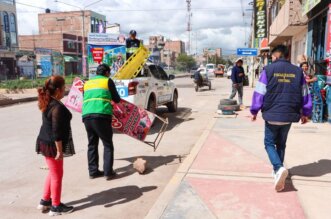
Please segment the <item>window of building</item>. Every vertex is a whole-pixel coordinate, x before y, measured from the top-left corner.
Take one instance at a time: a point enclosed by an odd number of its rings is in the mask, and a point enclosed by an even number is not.
[[[68,44],[68,49],[75,49],[76,48],[75,44],[76,43],[72,41],[68,41],[68,42],[67,46]]]
[[[93,17],[91,17],[91,32],[94,33],[95,31],[95,18]]]
[[[16,25],[16,21],[15,14],[11,13],[10,15],[9,22],[10,30],[11,44],[17,44],[17,38]]]
[[[11,47],[10,30],[9,20],[9,16],[7,12],[3,12],[3,21],[4,35],[3,35],[4,37],[3,42],[4,46],[9,47]]]
[[[14,5],[14,0],[0,0],[3,2],[1,3],[5,3],[9,4]]]
[[[8,33],[10,32],[9,19],[8,13],[6,12],[4,12],[3,15],[4,29],[5,32]]]
[[[99,33],[99,21],[100,20],[96,19],[95,28],[95,32],[98,33]]]

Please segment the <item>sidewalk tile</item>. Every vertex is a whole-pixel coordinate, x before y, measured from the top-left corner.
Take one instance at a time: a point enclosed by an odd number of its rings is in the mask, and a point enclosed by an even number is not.
[[[306,217],[300,204],[296,193],[292,191],[277,193],[274,191],[272,183],[238,181],[230,180],[192,178],[188,177],[187,180],[200,197],[218,218],[227,219],[239,218],[242,219],[246,218],[259,219],[273,218],[274,219],[302,219]]]
[[[266,173],[271,173],[271,168],[269,164],[247,151],[232,143],[222,138],[215,132],[211,132],[203,147],[199,153],[191,168],[191,169],[204,170],[224,171],[243,172]]]
[[[204,203],[200,199],[200,198],[192,188],[189,183],[184,180],[181,184],[177,190],[176,194],[167,207],[161,218],[164,219],[199,219],[203,218],[206,219],[210,219],[215,218],[208,209]]]

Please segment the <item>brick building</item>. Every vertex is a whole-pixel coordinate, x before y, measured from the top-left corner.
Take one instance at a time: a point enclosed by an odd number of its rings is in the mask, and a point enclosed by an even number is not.
[[[57,33],[53,34],[47,34],[31,35],[19,36],[20,46],[21,50],[31,51],[35,51],[36,48],[46,48],[55,51],[59,52],[63,55],[65,63],[65,74],[67,75],[72,73],[74,74],[81,73],[81,67],[82,59],[81,61],[82,53],[82,37],[70,34],[62,33]]]
[[[81,11],[59,12],[54,13],[47,9],[46,13],[38,14],[39,35],[29,35],[19,36],[20,48],[22,50],[33,50],[36,48],[42,48],[54,50],[62,53],[65,61],[65,74],[78,73],[82,73],[83,71],[82,63],[83,56],[87,56],[86,45],[88,33],[104,33],[106,29],[106,16],[97,13],[89,10]],[[85,62],[85,70],[86,68],[86,60]],[[84,54],[82,53],[84,49]]]
[[[87,37],[89,33],[105,33],[106,28],[106,16],[97,13],[89,10],[81,11],[60,12],[52,13],[48,9],[46,13],[38,14],[39,34],[45,34],[66,33],[71,34],[79,36],[83,36]]]
[[[0,3],[0,80],[16,78],[17,74],[16,65],[16,58],[15,56],[18,49],[17,30],[16,4],[14,0],[1,0]]]

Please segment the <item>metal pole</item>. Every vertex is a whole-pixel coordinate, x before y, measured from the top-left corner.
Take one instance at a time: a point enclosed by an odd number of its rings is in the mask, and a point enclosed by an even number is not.
[[[82,10],[82,23],[83,21],[82,28],[82,33],[83,31],[82,36],[82,64],[83,76],[86,77],[87,77],[86,67],[86,63],[85,48],[85,12],[86,11]]]

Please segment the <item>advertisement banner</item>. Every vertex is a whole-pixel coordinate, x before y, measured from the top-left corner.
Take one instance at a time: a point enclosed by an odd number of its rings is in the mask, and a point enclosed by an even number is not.
[[[141,141],[144,141],[152,125],[155,118],[154,114],[151,113],[134,105],[134,104],[128,102],[122,99],[120,103],[116,104],[115,102],[113,105],[113,113],[112,127],[116,129],[120,132],[129,135],[129,136]]]
[[[119,103],[112,103],[113,107],[113,112],[112,127],[122,133],[126,134],[131,137],[141,141],[144,141],[156,117],[154,114],[147,111],[138,107],[137,106],[122,99]],[[65,105],[69,108],[77,112],[82,112],[83,96],[83,91],[84,81],[78,78],[75,78],[67,99]]]
[[[111,74],[114,75],[122,66],[126,60],[126,50],[125,37],[122,35],[118,36],[110,34],[102,33],[91,33],[88,37],[88,44],[87,49],[88,55],[89,77],[92,77],[96,75],[96,70],[98,66],[103,63],[108,64],[111,68]]]
[[[52,75],[52,50],[48,49],[40,48],[36,48],[35,51],[37,64],[37,68],[38,76],[41,77],[48,77]]]
[[[302,16],[304,16],[310,11],[318,4],[322,1],[320,0],[304,0],[302,8]]]
[[[83,89],[84,83],[81,79],[76,77],[73,82],[72,86],[67,97],[65,104],[67,107],[75,111],[80,113],[82,112],[83,94]]]
[[[331,85],[331,5],[330,3],[327,19],[327,28],[326,26],[327,33],[326,50],[326,58],[328,62],[327,71],[327,75],[326,84]]]
[[[267,36],[267,29],[266,4],[266,0],[254,0],[254,11],[255,17],[254,26],[255,38],[266,38]]]

